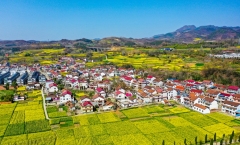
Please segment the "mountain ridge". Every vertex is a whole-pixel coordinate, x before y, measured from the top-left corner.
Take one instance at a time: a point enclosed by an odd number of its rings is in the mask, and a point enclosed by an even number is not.
[[[178,29],[173,32],[162,34],[155,35],[152,37],[153,39],[164,40],[169,40],[185,42],[191,42],[195,40],[193,39],[199,38],[203,40],[213,40],[218,41],[216,40],[234,39],[238,39],[240,36],[240,27],[238,26],[234,27],[222,26],[221,27],[212,25],[201,26],[197,27],[194,25],[186,25]]]

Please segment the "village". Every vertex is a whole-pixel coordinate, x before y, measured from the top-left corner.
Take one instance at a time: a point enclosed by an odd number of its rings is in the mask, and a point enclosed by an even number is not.
[[[213,112],[224,112],[235,117],[240,117],[240,88],[237,86],[228,86],[220,84],[217,84],[209,80],[198,81],[192,80],[185,80],[181,81],[174,78],[170,78],[166,80],[150,75],[146,72],[133,69],[118,68],[112,65],[104,65],[91,68],[85,68],[85,63],[76,63],[72,57],[63,57],[59,62],[59,64],[42,66],[38,64],[34,64],[33,66],[19,66],[15,64],[12,65],[8,63],[1,65],[1,73],[0,80],[2,84],[11,84],[15,81],[19,87],[24,86],[28,90],[41,90],[45,101],[46,108],[53,106],[56,106],[61,112],[62,108],[58,106],[66,106],[69,112],[74,112],[75,115],[80,114],[113,110],[155,104],[175,105],[176,103],[203,114],[207,114]],[[15,95],[12,101],[18,101],[25,100],[28,96]]]

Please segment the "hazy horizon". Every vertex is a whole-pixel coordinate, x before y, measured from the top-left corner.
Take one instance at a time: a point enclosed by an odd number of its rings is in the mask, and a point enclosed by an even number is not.
[[[16,1],[1,0],[0,5],[1,10],[0,15],[1,19],[0,24],[0,40],[28,40],[51,41],[65,39],[73,40],[83,38],[93,39],[98,38],[111,37],[142,38],[151,37],[154,35],[172,32],[185,25],[189,25],[202,26],[206,25],[225,26],[239,26],[240,18],[238,14],[240,11],[240,1],[236,0],[227,1],[229,0],[203,0],[199,1],[195,0],[176,0],[161,1],[151,0],[147,1],[133,0],[129,1],[125,0],[119,0],[113,1],[107,0],[101,1],[97,0],[79,1],[75,0],[71,1],[61,0],[63,1],[55,0],[49,1],[45,0],[39,1],[28,1],[26,0]]]

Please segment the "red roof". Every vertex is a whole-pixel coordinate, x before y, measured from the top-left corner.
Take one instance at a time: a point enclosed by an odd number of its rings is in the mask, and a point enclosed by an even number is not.
[[[146,77],[149,79],[153,78],[153,76],[150,76],[150,75]]]
[[[202,90],[195,89],[191,89],[190,92],[198,93],[202,93]]]
[[[197,103],[193,105],[196,107],[204,110],[208,108],[200,104],[198,104]]]
[[[229,98],[230,94],[224,93],[220,93],[221,95],[228,96]]]
[[[49,86],[50,88],[54,86],[57,87],[57,84],[56,83],[53,83],[49,84]]]
[[[128,91],[125,95],[128,97],[132,96],[133,95],[129,92]]]
[[[184,91],[186,89],[182,86],[176,86],[176,90]]]
[[[90,101],[86,101],[82,103],[82,105],[83,107],[88,106],[93,106],[91,102]]]
[[[98,91],[96,92],[99,92],[104,91],[102,90],[104,89],[100,88],[95,89]]]
[[[72,95],[72,93],[68,90],[64,90],[62,93],[63,96],[68,95],[66,94]]]
[[[118,90],[117,92],[116,90],[116,95],[118,95],[122,93],[122,92]]]
[[[194,83],[196,81],[192,80],[187,80],[188,83]]]
[[[240,88],[237,86],[229,86],[228,89],[232,90],[236,90],[236,91]]]
[[[125,76],[124,79],[130,81],[132,80],[132,78],[127,76]]]
[[[185,86],[195,86],[192,84],[188,84]]]

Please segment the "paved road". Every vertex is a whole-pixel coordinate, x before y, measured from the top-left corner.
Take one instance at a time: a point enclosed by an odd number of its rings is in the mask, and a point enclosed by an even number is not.
[[[49,119],[46,108],[45,99],[43,91],[43,86],[41,90],[42,95],[43,105],[43,107],[46,119],[49,120]]]

